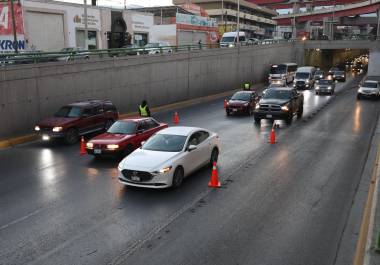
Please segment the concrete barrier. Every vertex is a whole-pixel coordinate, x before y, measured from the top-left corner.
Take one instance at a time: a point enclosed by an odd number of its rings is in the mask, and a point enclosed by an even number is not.
[[[303,46],[296,43],[285,43],[272,45],[244,47],[229,49],[215,49],[181,53],[169,55],[139,56],[120,58],[109,58],[100,60],[65,63],[47,63],[35,65],[10,66],[0,70],[0,139],[30,132],[37,121],[53,114],[60,106],[76,101],[86,99],[109,99],[113,101],[121,112],[135,111],[142,99],[147,99],[152,107],[158,106],[209,95],[233,89],[240,86],[242,82],[249,81],[258,82],[266,79],[270,65],[283,62],[296,62],[302,65],[304,58]]]

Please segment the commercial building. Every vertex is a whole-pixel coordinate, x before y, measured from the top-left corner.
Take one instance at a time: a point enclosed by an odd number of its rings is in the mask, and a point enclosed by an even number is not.
[[[217,22],[220,34],[230,31],[237,31],[237,18],[240,17],[240,30],[246,32],[247,36],[252,37],[267,38],[272,37],[274,30],[275,32],[276,21],[271,18],[277,16],[277,12],[273,10],[242,0],[240,0],[240,11],[238,15],[238,0],[192,0],[191,3],[198,5],[212,18],[215,18]],[[173,0],[173,4],[178,5],[186,5],[188,1],[186,0]]]
[[[29,0],[25,0],[14,6],[16,21],[16,25],[19,50],[27,50],[56,51],[66,47],[82,47],[89,49],[96,49],[119,48],[131,43],[144,44],[148,43],[153,25],[153,15],[148,13],[139,13],[134,11],[94,6],[87,6],[87,23],[88,35],[86,48],[85,31],[84,6],[80,4],[61,2],[56,1],[52,2]],[[0,23],[0,52],[9,52],[14,51],[12,22],[10,12],[10,3],[0,3],[0,13],[4,13],[4,21],[8,21],[8,23]]]
[[[154,18],[154,25],[151,32],[151,42],[166,42],[172,45],[189,45],[198,44],[199,40],[203,44],[212,44],[217,42],[219,38],[217,23],[215,19],[208,17],[202,8],[195,5],[190,5],[191,9],[180,6],[170,6],[152,7],[132,9],[134,11],[153,14]]]

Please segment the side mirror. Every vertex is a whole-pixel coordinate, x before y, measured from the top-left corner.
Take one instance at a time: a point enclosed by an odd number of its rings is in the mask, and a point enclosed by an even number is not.
[[[196,147],[198,146],[192,145],[190,145],[187,149],[187,151],[191,152],[192,151],[198,148]]]
[[[147,141],[142,141],[141,144],[142,147],[146,142]]]

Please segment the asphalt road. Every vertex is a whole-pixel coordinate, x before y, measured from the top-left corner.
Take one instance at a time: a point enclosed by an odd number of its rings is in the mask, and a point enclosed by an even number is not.
[[[205,127],[220,134],[222,145],[221,155],[218,163],[220,176],[225,185],[219,190],[209,190],[207,186],[210,175],[209,169],[204,169],[188,178],[179,190],[152,190],[123,187],[117,180],[117,160],[98,161],[89,156],[80,157],[78,146],[34,142],[0,152],[0,264],[240,264],[332,264],[359,177],[379,110],[378,103],[374,101],[355,101],[355,89],[343,92],[333,100],[331,96],[316,96],[309,91],[305,91],[305,116],[311,115],[327,102],[332,101],[329,105],[307,122],[295,119],[293,125],[287,126],[281,122],[277,132],[278,144],[271,146],[266,143],[271,123],[262,120],[261,126],[254,125],[252,116],[225,117],[222,99],[179,110],[182,125]],[[171,122],[171,111],[156,114],[157,120]],[[338,84],[337,91],[342,90],[344,84]]]

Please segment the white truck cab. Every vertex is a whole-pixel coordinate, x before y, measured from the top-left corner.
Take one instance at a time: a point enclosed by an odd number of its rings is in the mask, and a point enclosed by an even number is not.
[[[237,35],[238,37],[238,32],[225,32],[222,37],[221,41],[220,42],[220,47],[227,48],[229,48],[236,47],[238,42]],[[247,40],[245,32],[239,32],[239,44],[242,45],[246,45]]]

